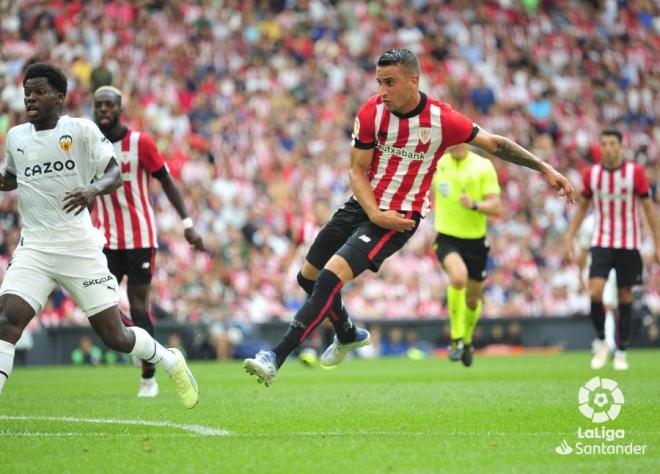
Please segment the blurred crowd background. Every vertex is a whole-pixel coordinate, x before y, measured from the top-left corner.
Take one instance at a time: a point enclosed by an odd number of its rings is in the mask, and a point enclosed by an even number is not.
[[[152,298],[156,317],[205,323],[225,334],[229,325],[288,319],[304,300],[294,278],[316,231],[350,195],[348,176],[350,132],[358,106],[376,91],[374,64],[381,52],[393,47],[408,47],[419,55],[423,71],[421,90],[452,104],[488,131],[509,136],[555,166],[581,189],[581,169],[600,158],[598,137],[601,127],[615,125],[624,131],[626,156],[644,165],[656,199],[660,170],[660,126],[656,120],[660,105],[660,6],[651,0],[624,1],[516,0],[485,1],[399,0],[365,2],[316,0],[262,1],[34,1],[2,2],[0,41],[0,143],[10,127],[25,120],[21,72],[26,62],[35,58],[55,62],[69,75],[68,115],[92,117],[92,90],[109,82],[124,92],[124,122],[153,136],[179,184],[208,252],[193,253],[183,238],[179,219],[155,180],[152,185],[160,242]],[[491,251],[483,317],[570,315],[588,311],[588,300],[577,267],[562,260],[561,239],[574,209],[547,189],[539,174],[494,159],[503,190],[504,215],[490,224]],[[371,319],[446,318],[445,293],[447,282],[432,251],[433,227],[430,215],[406,248],[387,261],[378,275],[365,274],[344,290],[345,304],[354,317]],[[20,235],[15,192],[0,195],[0,278]],[[41,325],[86,324],[85,318],[66,294],[57,291],[39,319]],[[646,267],[644,300],[654,313],[660,313],[660,269],[652,263],[652,243],[646,231],[643,252]]]

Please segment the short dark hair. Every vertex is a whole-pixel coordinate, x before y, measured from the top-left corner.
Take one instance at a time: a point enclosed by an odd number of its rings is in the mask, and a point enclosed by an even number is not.
[[[67,79],[61,69],[49,63],[38,62],[30,65],[25,69],[23,81],[23,86],[25,86],[26,80],[41,77],[45,77],[49,85],[62,94],[66,95],[67,91]]]
[[[620,144],[623,140],[623,135],[621,131],[619,129],[615,128],[606,128],[601,131],[601,136],[616,136]]]
[[[400,65],[407,69],[414,74],[419,74],[420,70],[418,59],[412,51],[404,48],[395,48],[387,51],[381,55],[377,62],[377,66],[382,67],[393,65]]]

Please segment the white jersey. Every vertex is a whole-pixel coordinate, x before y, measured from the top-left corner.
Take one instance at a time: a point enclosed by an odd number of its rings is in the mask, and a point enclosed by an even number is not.
[[[63,211],[63,200],[66,193],[89,184],[94,179],[102,176],[109,162],[115,155],[114,148],[92,121],[80,118],[72,118],[66,115],[60,117],[55,128],[47,131],[36,131],[30,122],[10,128],[6,138],[5,159],[6,170],[16,175],[18,184],[19,212],[22,219],[22,245],[46,251],[76,249],[102,246],[105,240],[101,232],[93,226],[89,213],[86,208],[78,215]]]

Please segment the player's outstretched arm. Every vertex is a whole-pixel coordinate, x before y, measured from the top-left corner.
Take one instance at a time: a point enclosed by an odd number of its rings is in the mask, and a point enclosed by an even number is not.
[[[168,199],[182,219],[184,230],[184,236],[189,244],[196,250],[204,250],[204,245],[201,237],[194,228],[193,222],[188,213],[182,197],[174,181],[169,173],[164,168],[152,175],[160,181],[162,187]]]
[[[411,219],[407,219],[401,216],[399,212],[392,210],[384,211],[380,210],[377,204],[374,193],[368,178],[368,172],[370,168],[373,157],[373,149],[361,149],[352,147],[350,152],[351,158],[351,163],[349,172],[351,187],[354,194],[357,200],[369,218],[372,223],[384,228],[400,232],[404,232],[413,229],[415,225],[415,221]]]
[[[560,196],[565,196],[569,202],[575,203],[575,191],[567,178],[557,171],[549,164],[534,155],[515,142],[503,136],[490,134],[480,129],[477,135],[469,142],[473,145],[506,161],[533,169],[542,173],[550,186],[558,191]]]
[[[111,193],[117,189],[122,185],[122,180],[120,170],[114,158],[112,158],[108,164],[102,176],[87,186],[77,188],[69,192],[65,193],[63,208],[65,212],[69,213],[73,212],[77,215],[87,208],[92,205],[97,196]]]
[[[0,173],[0,191],[11,191],[17,189],[17,180],[16,175],[6,170],[5,169],[5,173]]]
[[[573,261],[575,257],[574,252],[574,240],[578,230],[580,227],[585,217],[587,209],[591,201],[591,200],[583,195],[581,195],[578,202],[578,208],[564,236],[564,250],[567,257],[570,261]]]

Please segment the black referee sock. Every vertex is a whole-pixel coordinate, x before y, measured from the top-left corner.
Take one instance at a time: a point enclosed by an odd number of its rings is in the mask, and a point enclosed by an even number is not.
[[[321,322],[331,309],[333,299],[339,294],[343,285],[341,281],[332,271],[325,269],[321,272],[310,297],[304,304],[296,314],[289,328],[282,341],[273,350],[276,355],[276,359],[278,367],[282,365],[290,353],[298,347],[313,331]]]
[[[352,322],[348,313],[344,306],[340,292],[333,301],[330,311],[329,310],[328,314],[338,339],[343,344],[355,341],[357,336],[355,327]],[[315,281],[305,278],[300,271],[297,276],[297,280],[299,284],[308,295],[311,295],[314,289]]]
[[[617,349],[623,351],[627,348],[630,342],[632,325],[631,323],[632,315],[632,303],[621,303],[618,305],[619,315],[617,323],[617,334],[616,341]]]
[[[597,336],[601,340],[605,339],[604,329],[605,323],[605,313],[604,308],[602,302],[597,302],[591,301],[591,310],[590,314]]]

